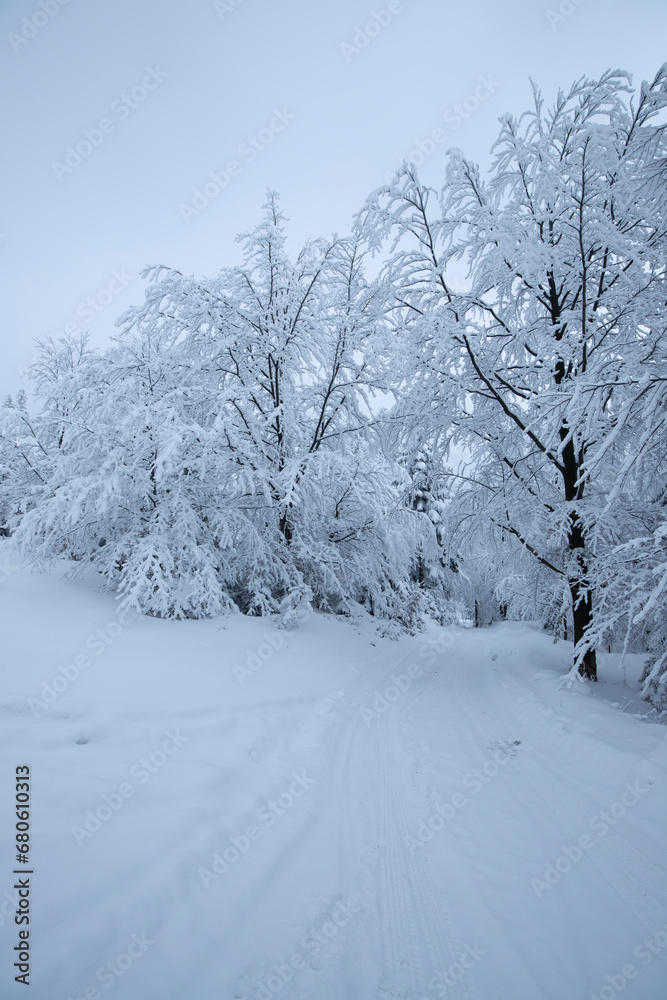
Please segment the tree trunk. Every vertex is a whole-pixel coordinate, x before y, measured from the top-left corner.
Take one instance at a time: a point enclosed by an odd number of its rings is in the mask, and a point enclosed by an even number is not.
[[[569,516],[568,540],[568,550],[575,569],[568,573],[568,582],[571,596],[575,647],[582,641],[593,620],[593,607],[592,596],[588,581],[588,566],[584,528],[575,509],[571,509]],[[582,500],[584,488],[583,484],[579,481],[584,457],[582,448],[577,454],[567,424],[563,424],[560,429],[561,440],[566,442],[562,452],[564,492],[566,501],[571,504]],[[587,651],[579,668],[580,675],[590,680],[597,681],[596,652],[592,649]]]
[[[590,591],[585,592],[578,581],[570,581],[570,590],[572,599],[574,634],[575,647],[584,637],[592,621],[592,601]],[[594,649],[587,650],[579,667],[579,674],[589,680],[597,681],[597,672],[596,653]]]
[[[568,532],[568,550],[577,568],[576,575],[569,574],[568,581],[571,595],[575,649],[584,638],[593,621],[593,606],[591,590],[588,584],[588,569],[585,548],[585,539],[582,525],[577,514],[573,510],[570,514],[570,524]],[[597,681],[597,672],[596,653],[594,649],[588,649],[579,668],[579,674],[589,680]]]
[[[287,511],[286,509],[280,519],[279,526],[280,532],[288,546],[291,542],[293,533],[292,527],[289,521]]]
[[[592,623],[593,613],[592,596],[588,583],[588,569],[584,528],[575,509],[571,509],[569,516],[568,550],[576,566],[576,573],[567,576],[571,596],[575,647],[583,638]],[[560,439],[563,445],[561,470],[566,501],[571,504],[581,501],[584,493],[584,485],[580,479],[585,453],[585,444],[581,443],[576,449],[567,421],[563,421],[559,429]],[[562,304],[554,275],[549,273],[549,287],[550,309],[555,341],[560,342],[565,334],[565,326],[561,326]],[[596,651],[588,649],[579,668],[580,675],[597,682]],[[555,366],[554,379],[556,385],[561,386],[570,375],[563,359],[559,358]],[[583,285],[583,310],[585,318],[585,279]],[[586,368],[585,345],[581,370]]]

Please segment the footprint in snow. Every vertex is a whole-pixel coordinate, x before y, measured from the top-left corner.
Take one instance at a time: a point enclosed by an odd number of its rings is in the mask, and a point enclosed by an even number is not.
[[[106,728],[101,725],[93,726],[73,726],[66,735],[66,742],[81,746],[100,741],[107,736],[108,732]]]
[[[518,748],[521,744],[521,740],[516,740],[514,741],[507,741],[503,742],[497,741],[491,745],[501,752],[505,755],[512,758],[516,756]]]

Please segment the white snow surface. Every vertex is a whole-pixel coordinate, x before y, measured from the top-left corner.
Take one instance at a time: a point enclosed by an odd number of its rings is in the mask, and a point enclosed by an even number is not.
[[[631,715],[648,707],[633,697],[610,656],[597,689],[559,686],[570,648],[535,630],[511,623],[480,630],[439,628],[397,641],[381,637],[376,623],[341,621],[315,613],[292,631],[278,631],[270,620],[242,617],[174,622],[142,617],[119,628],[114,597],[97,592],[95,581],[63,583],[60,569],[39,576],[12,568],[0,586],[2,798],[0,996],[50,1000],[260,1000],[275,996],[299,1000],[416,1000],[441,997],[475,1000],[609,1000],[621,992],[629,1000],[663,1000],[667,995],[667,879],[665,868],[667,729]],[[14,788],[14,769],[24,763],[31,768],[31,986],[14,983]],[[53,682],[79,655],[89,661],[72,680]],[[258,669],[236,676],[253,653]],[[55,695],[38,707],[46,681]]]

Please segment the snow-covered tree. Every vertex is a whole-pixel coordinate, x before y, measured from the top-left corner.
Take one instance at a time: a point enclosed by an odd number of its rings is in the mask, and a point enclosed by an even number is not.
[[[667,350],[664,342],[660,345],[647,344],[649,352],[640,365],[623,364],[618,373],[618,381],[625,389],[625,403],[614,422],[612,430],[589,461],[588,474],[592,477],[608,466],[606,506],[600,519],[609,537],[599,539],[598,605],[594,626],[587,638],[587,644],[622,644],[623,651],[648,652],[650,657],[644,676],[643,694],[663,708],[667,708],[667,437]]]
[[[9,535],[16,527],[23,513],[32,506],[35,496],[45,484],[48,476],[48,453],[35,428],[35,422],[28,413],[26,394],[21,388],[16,395],[16,401],[9,395],[0,409],[0,535]]]
[[[405,409],[428,430],[465,449],[470,457],[449,520],[502,532],[538,565],[540,581],[552,592],[546,603],[568,608],[581,674],[596,678],[595,644],[590,642],[597,612],[596,574],[600,547],[617,544],[612,470],[603,459],[656,357],[664,353],[666,283],[665,199],[654,197],[664,175],[667,142],[660,116],[667,103],[667,65],[633,98],[628,74],[609,71],[598,80],[581,79],[548,110],[535,87],[533,108],[518,119],[506,114],[494,148],[495,156],[488,181],[458,150],[450,154],[445,186],[439,196],[421,184],[413,168],[406,167],[392,184],[372,194],[359,222],[376,249],[391,235],[396,242],[384,278],[392,286],[395,326],[412,347],[399,353],[417,373]]]
[[[150,269],[144,304],[128,311],[119,321],[122,330],[108,351],[83,355],[75,368],[47,354],[35,367],[36,390],[43,403],[41,421],[51,442],[51,471],[38,503],[23,519],[17,534],[25,549],[40,561],[66,553],[98,569],[127,605],[158,616],[195,617],[236,609],[252,614],[294,614],[301,603],[311,601],[321,608],[349,613],[360,605],[375,615],[399,618],[416,590],[410,574],[427,525],[401,506],[394,468],[374,445],[372,395],[379,380],[373,366],[373,340],[381,315],[377,287],[364,280],[359,239],[309,242],[293,262],[288,256],[276,196],[270,195],[261,225],[242,237],[243,263],[206,282],[165,267]]]

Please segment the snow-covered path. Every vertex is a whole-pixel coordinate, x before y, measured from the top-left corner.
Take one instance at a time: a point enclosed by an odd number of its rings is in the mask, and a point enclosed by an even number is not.
[[[294,633],[276,633],[267,622],[244,619],[175,623],[141,619],[118,625],[113,601],[88,586],[14,572],[2,587],[1,746],[6,792],[2,798],[3,830],[11,829],[14,766],[27,761],[32,770],[32,987],[33,1000],[148,1000],[234,1000],[280,996],[301,1000],[360,1000],[453,997],[468,1000],[608,1000],[620,992],[635,1000],[663,1000],[667,993],[667,879],[664,862],[667,777],[667,730],[622,713],[586,689],[558,690],[566,648],[529,629],[508,625],[478,631],[442,630],[392,643],[372,630],[314,615]],[[2,838],[0,929],[2,997],[22,996],[11,969],[14,943],[11,840]]]

